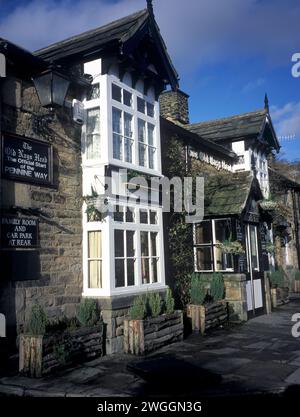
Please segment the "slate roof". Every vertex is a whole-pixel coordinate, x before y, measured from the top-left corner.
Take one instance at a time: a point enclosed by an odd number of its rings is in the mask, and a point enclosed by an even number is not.
[[[168,68],[168,72],[172,79],[170,84],[175,88],[178,84],[178,75],[174,67],[161,34],[158,26],[155,21],[153,14],[148,9],[144,9],[128,16],[114,21],[98,28],[94,29],[52,44],[44,48],[35,51],[34,54],[46,60],[55,62],[69,60],[78,57],[91,57],[96,52],[100,55],[114,46],[117,46],[121,52],[126,52],[126,43],[135,38],[138,32],[146,29],[149,24],[151,34],[157,42],[159,51],[163,54],[163,59],[164,63]]]
[[[266,109],[264,109],[220,119],[191,124],[186,127],[193,132],[198,134],[207,139],[210,139],[216,142],[228,139],[241,138],[239,137],[257,136],[260,134],[265,122],[266,117],[268,113]]]
[[[214,142],[212,140],[201,137],[196,133],[190,131],[186,129],[186,125],[183,126],[162,117],[161,116],[160,121],[161,131],[167,130],[173,133],[178,135],[182,138],[193,142],[202,150],[206,150],[217,154],[221,157],[226,157],[232,159],[237,157],[236,153],[222,145]]]
[[[98,28],[93,29],[52,44],[44,48],[35,51],[34,54],[48,60],[56,60],[82,52],[88,53],[96,44],[100,49],[105,47],[110,42],[118,41],[127,36],[134,33],[138,28],[148,17],[148,11],[146,9],[137,12],[126,17],[117,20]]]
[[[237,215],[242,213],[245,208],[253,182],[257,182],[257,179],[253,177],[251,173],[247,172],[240,172],[236,173],[229,173],[211,176],[205,182],[204,190],[205,206],[204,213],[205,217],[210,216]]]

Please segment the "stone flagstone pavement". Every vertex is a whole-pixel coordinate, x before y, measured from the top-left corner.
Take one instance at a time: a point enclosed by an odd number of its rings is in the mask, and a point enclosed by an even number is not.
[[[106,356],[48,377],[33,379],[17,375],[0,378],[0,395],[27,396],[127,396],[134,397],[138,396],[199,395],[206,397],[264,393],[283,393],[287,388],[297,390],[300,385],[300,338],[294,338],[291,333],[292,323],[291,318],[294,313],[300,312],[300,298],[294,297],[290,303],[279,308],[270,315],[266,315],[255,318],[243,324],[217,330],[203,337],[197,334],[190,335],[182,342],[176,343],[146,357],[135,357],[128,355],[120,355]]]

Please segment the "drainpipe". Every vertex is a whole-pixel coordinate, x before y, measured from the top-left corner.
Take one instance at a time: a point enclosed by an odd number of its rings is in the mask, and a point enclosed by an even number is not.
[[[299,227],[298,214],[297,210],[296,197],[295,191],[293,188],[292,193],[293,209],[293,213],[295,228],[296,247],[298,262],[298,269],[300,269],[300,251],[299,232]]]

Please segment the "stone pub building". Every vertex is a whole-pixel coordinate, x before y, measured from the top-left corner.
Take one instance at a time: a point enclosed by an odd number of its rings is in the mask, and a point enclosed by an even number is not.
[[[0,53],[6,57],[6,77],[0,78],[1,194],[1,248],[0,311],[6,318],[8,340],[14,341],[23,328],[33,304],[40,303],[52,319],[64,316],[73,317],[82,297],[90,297],[98,301],[106,328],[106,354],[121,352],[123,344],[123,322],[135,295],[153,290],[164,292],[172,283],[167,233],[167,218],[163,215],[159,193],[152,193],[152,205],[149,209],[149,188],[140,185],[138,199],[128,198],[128,189],[123,170],[132,178],[138,174],[146,178],[167,176],[165,157],[170,139],[174,137],[181,143],[184,162],[195,166],[206,181],[205,222],[193,226],[194,236],[189,243],[194,262],[190,264],[191,270],[202,272],[222,271],[225,275],[227,298],[239,319],[246,320],[250,313],[266,308],[264,275],[273,261],[263,250],[263,240],[270,235],[272,219],[258,204],[269,194],[268,154],[279,147],[267,106],[259,111],[211,122],[190,125],[188,115],[188,96],[179,90],[178,77],[154,18],[152,3],[148,0],[147,8],[99,28],[72,37],[31,53],[5,39],[0,39]],[[241,261],[220,252],[215,241],[228,239],[232,233],[245,246],[248,258]],[[268,266],[262,266],[262,259],[267,258]],[[103,205],[109,209],[103,213]]]

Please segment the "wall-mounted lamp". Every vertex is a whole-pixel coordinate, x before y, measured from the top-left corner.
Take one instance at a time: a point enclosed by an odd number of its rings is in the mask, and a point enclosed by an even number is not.
[[[42,107],[50,108],[51,109],[61,107],[64,105],[65,98],[70,84],[70,80],[65,76],[53,69],[49,69],[38,75],[33,78],[33,82],[39,98]]]

